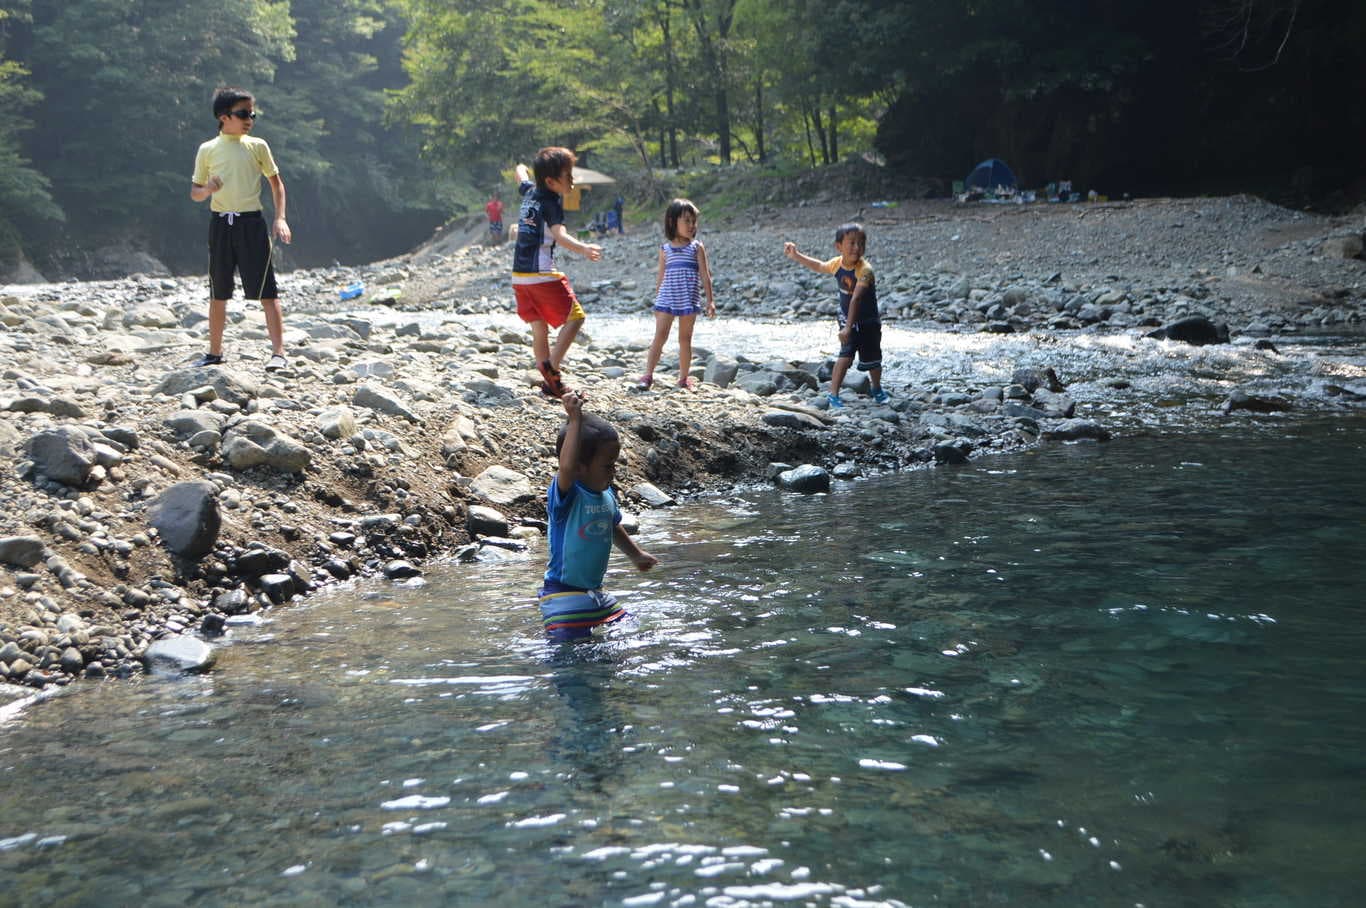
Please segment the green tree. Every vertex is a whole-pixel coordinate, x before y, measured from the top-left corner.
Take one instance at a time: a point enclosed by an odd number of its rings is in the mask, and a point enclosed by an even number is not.
[[[194,147],[216,131],[210,105],[213,88],[224,83],[250,88],[271,82],[278,62],[291,58],[293,26],[285,0],[69,0],[42,6],[35,12],[29,60],[35,82],[45,94],[44,115],[26,146],[43,167],[81,245],[90,245],[133,232],[159,253],[159,243],[178,238],[198,219],[186,199]]]
[[[25,1],[0,5],[0,104],[8,114],[0,124],[0,263],[11,266],[23,251],[22,226],[35,221],[62,221],[64,214],[51,196],[50,183],[20,151],[23,133],[32,128],[33,122],[28,112],[42,97],[28,83],[28,71],[17,62],[8,58],[10,27],[16,20],[25,21],[29,14],[29,4]]]
[[[272,147],[287,176],[291,216],[300,229],[288,254],[302,261],[351,261],[395,255],[411,247],[442,220],[443,185],[420,160],[418,135],[400,123],[389,123],[386,113],[387,94],[407,84],[400,58],[406,23],[397,7],[379,0],[292,0],[296,55],[280,65],[274,83],[262,89],[261,95],[271,114],[262,125],[281,124],[271,135]]]

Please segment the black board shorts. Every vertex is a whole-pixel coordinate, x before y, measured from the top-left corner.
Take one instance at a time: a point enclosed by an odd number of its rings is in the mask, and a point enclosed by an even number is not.
[[[234,292],[234,273],[240,273],[244,298],[251,300],[278,298],[268,223],[260,210],[245,212],[216,212],[212,214],[209,232],[209,270],[212,299],[230,300]]]
[[[858,323],[853,326],[849,340],[842,344],[837,357],[852,359],[857,351],[859,361],[856,369],[862,371],[867,371],[881,367],[882,352],[881,347],[881,325],[879,321]]]

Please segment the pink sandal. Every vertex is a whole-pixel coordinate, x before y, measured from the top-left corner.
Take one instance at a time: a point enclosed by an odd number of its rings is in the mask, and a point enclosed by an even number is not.
[[[696,380],[689,376],[685,376],[678,381],[677,387],[687,390],[695,390],[697,386]]]
[[[648,391],[651,387],[653,382],[653,378],[652,374],[645,374],[640,376],[640,377],[636,383],[637,390]]]

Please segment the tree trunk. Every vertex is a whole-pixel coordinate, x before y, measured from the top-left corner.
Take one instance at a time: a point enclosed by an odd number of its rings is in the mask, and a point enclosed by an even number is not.
[[[811,122],[808,111],[803,105],[802,116],[802,121],[805,133],[808,148],[808,152],[812,167],[817,166],[818,162],[812,140]]]
[[[821,159],[820,163],[827,164],[831,163],[830,159],[827,135],[818,103],[811,106],[811,117],[816,133],[819,144],[821,155]]]
[[[660,21],[665,51],[666,85],[665,101],[666,105],[666,125],[669,143],[669,155],[674,169],[679,167],[677,131],[674,108],[674,100],[676,73],[675,68],[675,57],[671,29],[671,18],[668,4],[663,4]],[[663,150],[661,145],[661,158],[663,155]]]
[[[829,153],[830,163],[834,163],[838,162],[839,158],[837,138],[837,111],[833,100],[828,109],[828,116],[829,126],[828,130],[829,140]]]
[[[763,88],[762,79],[756,80],[755,91],[756,127],[756,143],[759,162],[763,163],[766,159],[765,138],[765,123],[763,101]]]
[[[715,15],[714,27],[709,25],[704,7],[705,0],[685,0],[684,6],[690,12],[705,67],[713,81],[713,95],[716,119],[715,128],[719,145],[719,152],[722,163],[731,164],[731,132],[729,107],[727,53],[726,46],[737,0],[713,0]]]

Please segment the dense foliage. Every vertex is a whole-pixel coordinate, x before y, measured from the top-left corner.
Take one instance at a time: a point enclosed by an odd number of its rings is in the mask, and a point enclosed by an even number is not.
[[[1005,157],[1027,185],[1063,178],[1110,194],[1250,190],[1304,202],[1340,185],[1359,199],[1354,155],[1366,136],[1360,47],[1366,42],[1366,5],[1357,0],[1159,0],[1144,4],[1101,0],[636,0],[83,0],[0,0],[0,92],[8,115],[0,125],[0,251],[11,261],[19,249],[58,272],[89,271],[89,250],[113,244],[145,249],[184,271],[200,267],[203,208],[187,201],[188,179],[195,146],[215,132],[208,103],[215,85],[234,83],[256,92],[263,115],[255,131],[271,142],[287,182],[297,242],[288,255],[294,264],[371,259],[400,252],[449,215],[476,212],[489,190],[506,182],[510,166],[546,143],[573,145],[594,166],[651,183],[656,169],[751,163],[781,174],[875,151],[898,171],[950,182],[987,155]]]
[[[402,87],[401,46],[406,27],[397,10],[382,0],[67,0],[34,4],[2,0],[6,16],[2,91],[15,95],[0,133],[0,192],[7,191],[0,240],[14,256],[14,239],[45,268],[61,273],[95,274],[118,266],[92,257],[102,247],[146,250],[183,272],[203,267],[206,207],[187,198],[195,148],[217,132],[210,103],[215,87],[234,84],[254,92],[262,115],[254,131],[270,142],[287,185],[295,242],[285,260],[306,264],[401,253],[443,220],[441,196],[418,154],[417,134],[387,120],[385,91]]]

